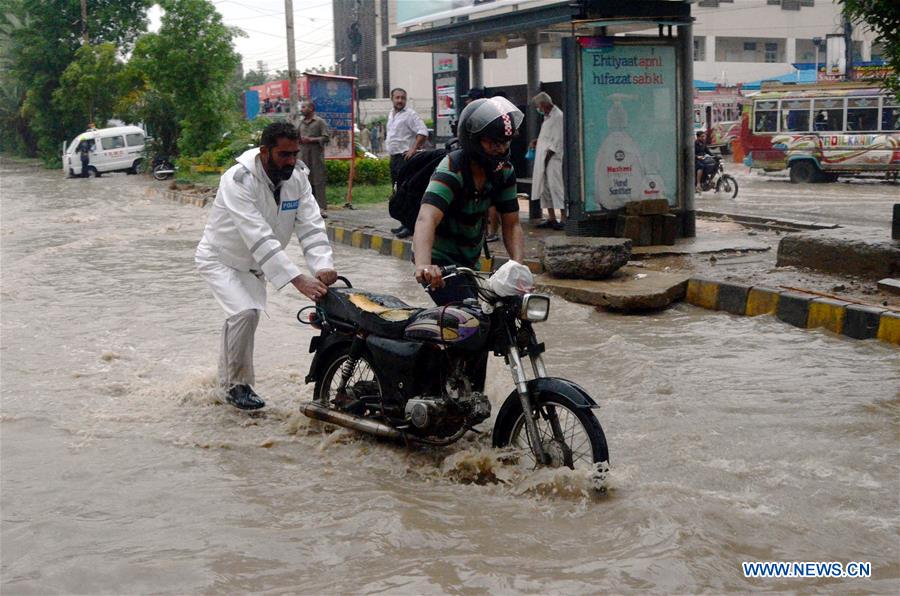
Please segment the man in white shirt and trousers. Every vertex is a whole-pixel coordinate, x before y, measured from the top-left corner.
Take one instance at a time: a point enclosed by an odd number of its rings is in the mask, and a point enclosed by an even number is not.
[[[565,220],[565,188],[563,178],[563,134],[564,127],[563,112],[555,106],[547,93],[541,91],[531,100],[537,109],[544,117],[538,138],[532,141],[531,146],[535,148],[535,156],[532,180],[532,200],[540,200],[542,208],[548,209],[548,218],[535,226],[539,228],[563,229]],[[558,220],[555,212],[556,208],[560,211]]]
[[[390,155],[390,168],[392,184],[396,183],[397,176],[405,161],[413,157],[418,150],[422,148],[428,136],[428,130],[421,118],[415,111],[407,107],[407,92],[401,88],[396,88],[391,91],[391,99],[393,107],[388,116],[385,146],[386,150]],[[402,225],[391,230],[399,238],[405,238],[412,235],[413,231]]]
[[[299,151],[299,133],[291,123],[280,121],[269,125],[263,130],[260,148],[245,151],[222,177],[203,235],[195,254],[197,268],[227,316],[222,332],[219,366],[219,379],[225,390],[227,402],[240,409],[251,410],[263,407],[266,403],[254,392],[253,344],[260,313],[266,306],[266,279],[279,289],[291,283],[302,294],[314,301],[322,299],[337,277],[333,264],[332,249],[304,165],[296,162]],[[310,275],[304,275],[284,251],[293,232],[298,237]]]

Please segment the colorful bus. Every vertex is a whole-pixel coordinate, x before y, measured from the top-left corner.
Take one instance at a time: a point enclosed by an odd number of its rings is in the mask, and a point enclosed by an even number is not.
[[[888,92],[876,87],[863,87],[860,82],[804,85],[765,85],[745,108],[741,126],[741,144],[746,156],[744,162],[747,166],[769,172],[789,169],[791,182],[835,181],[839,175],[879,173],[895,178],[900,174],[900,101]]]
[[[742,107],[746,100],[736,88],[724,88],[709,92],[695,92],[693,103],[693,116],[694,130],[707,132],[707,142],[710,147],[720,149],[722,153],[729,153],[731,142],[739,137]]]

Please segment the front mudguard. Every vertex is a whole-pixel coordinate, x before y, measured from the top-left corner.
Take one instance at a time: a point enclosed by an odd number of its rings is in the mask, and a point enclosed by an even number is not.
[[[593,399],[585,390],[575,383],[566,379],[550,377],[542,377],[528,381],[527,386],[532,406],[539,405],[541,394],[553,394],[560,395],[569,399],[575,407],[587,409],[599,407]],[[493,447],[499,447],[502,442],[502,438],[508,435],[509,428],[513,425],[518,418],[522,410],[521,403],[517,390],[513,390],[502,404],[494,424],[492,436]]]

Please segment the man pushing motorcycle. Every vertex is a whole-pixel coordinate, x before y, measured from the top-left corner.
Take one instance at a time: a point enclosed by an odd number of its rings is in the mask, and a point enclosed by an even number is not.
[[[222,331],[219,367],[219,380],[226,392],[226,401],[239,409],[250,410],[264,407],[265,403],[254,391],[253,344],[260,313],[266,307],[266,280],[279,289],[290,284],[311,300],[321,300],[338,277],[334,269],[332,250],[305,166],[296,167],[300,147],[298,130],[287,122],[274,122],[263,130],[260,147],[246,151],[223,176],[202,237],[195,254],[196,267],[227,315]],[[305,275],[284,251],[293,233],[298,237],[310,275]]]
[[[505,247],[511,259],[522,263],[524,256],[524,236],[519,220],[515,173],[510,161],[510,144],[525,116],[506,98],[476,99],[466,106],[459,119],[458,132],[461,149],[449,153],[437,167],[424,194],[415,227],[413,247],[417,282],[429,284],[433,301],[439,306],[475,297],[475,291],[467,280],[459,277],[443,280],[440,266],[454,265],[474,268],[481,253],[488,209],[494,205],[500,215]]]

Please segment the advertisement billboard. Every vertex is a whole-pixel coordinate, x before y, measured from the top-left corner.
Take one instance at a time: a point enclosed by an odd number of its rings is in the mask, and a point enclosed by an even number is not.
[[[331,136],[329,143],[325,148],[325,159],[351,159],[354,155],[353,147],[354,143],[354,113],[355,85],[356,79],[351,77],[338,77],[305,73],[308,83],[309,97],[316,106],[316,114],[325,120],[330,128]]]
[[[539,0],[399,0],[397,4],[396,17],[398,26],[403,27],[457,17],[470,16],[485,11],[515,5],[519,11],[526,5]]]
[[[625,43],[615,38],[578,38],[580,48],[583,146],[584,213],[611,211],[622,208],[629,201],[665,198],[673,208],[677,204],[678,142],[675,48],[670,45],[645,43]]]

